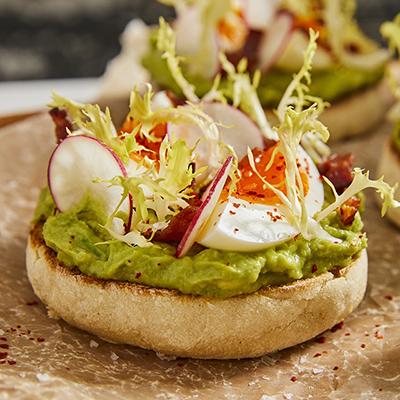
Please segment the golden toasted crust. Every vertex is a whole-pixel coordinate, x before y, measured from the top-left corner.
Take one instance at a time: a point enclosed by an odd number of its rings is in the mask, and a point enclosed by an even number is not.
[[[378,176],[384,176],[386,182],[393,186],[400,182],[400,156],[399,152],[395,148],[392,139],[388,138],[384,145],[380,161],[379,171]],[[388,216],[396,225],[400,226],[400,208],[392,208],[388,210]],[[397,200],[400,200],[398,197]]]
[[[288,285],[264,288],[253,294],[224,299],[185,295],[175,290],[159,289],[132,283],[98,279],[81,274],[78,270],[72,270],[61,265],[57,260],[55,253],[45,245],[41,236],[41,226],[36,226],[31,232],[27,247],[27,266],[28,276],[36,294],[47,306],[51,315],[59,317],[75,326],[97,335],[108,341],[135,345],[163,353],[186,357],[212,359],[246,358],[259,356],[309,340],[347,317],[360,303],[365,293],[367,278],[367,256],[365,251],[352,265],[333,274],[327,273],[311,279],[297,281]]]

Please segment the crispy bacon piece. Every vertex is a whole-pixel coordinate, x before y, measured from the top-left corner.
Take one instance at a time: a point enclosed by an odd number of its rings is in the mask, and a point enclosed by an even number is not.
[[[332,154],[327,160],[317,165],[320,173],[331,181],[335,188],[338,194],[342,194],[347,187],[351,184],[353,180],[353,176],[352,171],[354,158],[352,154],[339,155],[337,154]]]
[[[168,226],[164,229],[155,233],[154,239],[155,241],[166,242],[178,242],[182,239],[185,232],[189,224],[190,223],[199,207],[198,203],[194,204],[196,205],[191,205],[185,208],[172,218]]]
[[[356,197],[353,197],[348,200],[340,207],[339,212],[341,223],[345,226],[349,226],[353,224],[355,217],[356,214],[359,209],[361,203],[360,199]]]
[[[57,141],[57,143],[61,143],[68,135],[67,129],[72,131],[72,123],[68,117],[66,111],[56,108],[54,108],[49,111],[49,113],[55,125],[55,130]]]

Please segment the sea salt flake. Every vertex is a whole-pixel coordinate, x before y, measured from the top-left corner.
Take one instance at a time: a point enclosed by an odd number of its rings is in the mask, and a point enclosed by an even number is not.
[[[112,352],[111,355],[111,359],[114,361],[116,361],[120,358],[119,357],[116,353]]]
[[[321,368],[313,368],[312,371],[313,374],[316,375],[323,373],[324,370]]]
[[[41,382],[48,382],[50,379],[49,375],[45,374],[37,373],[39,374],[36,374],[37,379]]]
[[[0,336],[4,335],[5,333],[5,331],[1,329],[0,330]]]
[[[96,341],[92,340],[91,339],[89,344],[90,348],[98,348],[99,346],[99,345]]]

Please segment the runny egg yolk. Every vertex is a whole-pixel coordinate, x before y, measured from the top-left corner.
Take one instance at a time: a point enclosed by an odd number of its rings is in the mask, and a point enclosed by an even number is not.
[[[144,146],[147,150],[143,150],[138,153],[132,153],[131,157],[134,161],[138,161],[142,159],[146,156],[152,160],[159,160],[159,152],[162,140],[163,140],[167,133],[167,124],[161,123],[154,126],[154,128],[150,131],[150,135],[154,137],[154,141],[149,140],[147,137],[139,133],[136,136],[136,140],[138,144]],[[131,133],[136,127],[140,125],[140,122],[132,118],[128,117],[125,121],[120,130],[120,133]]]
[[[264,183],[251,167],[247,155],[240,162],[238,166],[241,176],[236,185],[236,189],[231,196],[238,198],[254,203],[258,203],[270,205],[282,203],[275,193],[270,189],[265,187]],[[260,175],[269,183],[273,185],[279,190],[285,194],[287,194],[286,182],[285,181],[286,163],[283,155],[275,150],[277,145],[275,145],[264,150],[258,149],[253,149],[252,152],[254,159],[256,168]],[[308,176],[306,172],[298,162],[298,166],[303,186],[305,196],[308,192],[309,185],[308,182]],[[269,165],[273,156],[274,158],[269,168]]]

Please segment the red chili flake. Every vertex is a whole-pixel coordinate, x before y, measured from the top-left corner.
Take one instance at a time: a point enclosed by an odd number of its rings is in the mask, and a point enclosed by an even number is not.
[[[7,344],[0,344],[0,348],[5,349],[9,349],[9,345]]]
[[[386,299],[390,301],[394,300],[393,299],[393,296],[391,295],[386,295],[385,298]]]
[[[5,337],[0,337],[0,340],[3,341],[7,341],[7,338]]]
[[[11,332],[16,332],[17,329],[15,328],[10,328],[11,330]]]
[[[142,275],[141,272],[137,272],[135,276],[136,279],[139,279],[141,276]]]
[[[36,339],[32,337],[30,337],[30,338],[28,339],[32,341]]]
[[[21,329],[21,325],[17,325],[17,329]]]
[[[321,353],[317,353],[313,356],[314,358],[319,357],[323,355]]]
[[[236,233],[240,230],[238,228],[234,228],[234,233]]]
[[[376,339],[382,339],[385,337],[378,331],[376,331],[374,335]]]
[[[366,348],[366,344],[361,344],[361,348],[364,348],[362,349]]]
[[[240,207],[240,204],[238,203],[233,203],[233,207],[238,208]]]
[[[295,376],[293,376],[289,379],[293,382],[296,382],[297,381],[297,377]]]
[[[0,352],[0,359],[3,359],[7,357],[8,353],[6,352]]]
[[[348,331],[346,334],[345,332],[345,336],[350,336],[351,335]]]
[[[344,322],[342,321],[332,327],[331,330],[331,332],[335,332],[342,329],[344,325]]]
[[[313,273],[317,272],[318,268],[316,264],[313,264],[311,270],[312,274]]]
[[[230,209],[229,214],[234,215],[236,215],[236,212],[235,212],[231,210]]]
[[[320,336],[322,337],[317,337],[319,338],[315,339],[316,342],[322,344],[326,342],[326,338],[324,336]]]
[[[366,333],[365,335],[366,337],[370,336],[369,333]]]
[[[336,366],[332,369],[335,371],[336,371],[340,368],[337,366]]]
[[[382,325],[378,324],[375,324],[375,327],[380,327]]]
[[[0,360],[0,364],[5,364],[6,362],[6,360]]]
[[[11,365],[15,365],[16,363],[16,361],[14,360],[7,360],[8,364]]]
[[[44,342],[45,340],[46,339],[42,337],[38,337],[37,340],[39,342]]]

